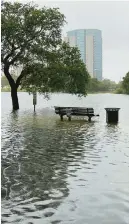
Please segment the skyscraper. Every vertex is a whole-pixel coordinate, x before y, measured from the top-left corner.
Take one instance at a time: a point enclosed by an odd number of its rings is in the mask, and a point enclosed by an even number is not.
[[[81,57],[83,61],[86,65],[88,71],[92,78],[97,78],[98,80],[102,80],[102,38],[101,31],[97,29],[78,29],[80,30],[75,30],[67,32],[67,37],[64,39],[69,42],[70,46],[75,47],[73,46],[77,46],[79,48],[81,55]]]

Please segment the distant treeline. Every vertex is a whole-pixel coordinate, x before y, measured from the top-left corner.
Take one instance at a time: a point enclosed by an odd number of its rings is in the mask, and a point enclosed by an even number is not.
[[[96,80],[98,79],[92,78],[90,79],[89,84],[89,92],[93,93],[100,92],[111,92],[119,94],[129,94],[129,72],[124,76],[122,81],[118,83],[118,84],[113,81],[109,80],[110,79],[105,79],[101,81]]]
[[[123,76],[123,81],[119,82],[118,87],[117,85],[116,93],[121,94],[129,94],[129,71],[125,76],[124,78]]]
[[[129,71],[123,79],[124,80],[118,83],[118,84],[113,81],[109,80],[110,79],[105,79],[101,81],[96,80],[98,79],[92,78],[90,79],[89,83],[88,92],[90,93],[103,92],[107,93],[105,92],[111,92],[121,94],[129,94]],[[10,87],[7,79],[5,76],[2,76],[1,79],[1,83],[2,91],[10,91]],[[18,77],[14,76],[14,80],[16,80],[16,78]],[[20,92],[20,89],[19,90]]]
[[[95,78],[91,78],[89,82],[89,88],[88,88],[90,93],[99,92],[114,92],[117,88],[118,83],[117,85],[115,82],[108,79],[105,79],[101,81],[99,81]]]
[[[9,83],[5,75],[2,75],[1,78],[1,88],[8,87],[6,88],[10,87],[9,84]],[[15,79],[13,80],[15,80],[18,78],[14,75],[11,76]]]

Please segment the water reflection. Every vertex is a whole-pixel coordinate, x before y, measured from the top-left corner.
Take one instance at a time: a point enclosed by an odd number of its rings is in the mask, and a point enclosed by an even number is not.
[[[126,123],[120,119],[120,123],[116,126],[112,125],[105,125],[105,104],[104,97],[93,95],[84,105],[94,104],[97,112],[100,107],[100,118],[94,119],[90,124],[87,121],[74,119],[71,122],[65,121],[61,123],[59,119],[50,108],[42,109],[42,99],[40,109],[36,109],[36,113],[33,112],[33,108],[22,101],[24,109],[16,113],[9,114],[5,109],[2,119],[2,212],[2,223],[38,224],[61,223],[68,223],[95,224],[96,222],[106,224],[112,223],[116,224],[121,223],[128,223],[129,179],[128,175],[129,169],[129,152],[128,148],[129,144],[128,119]],[[127,110],[121,110],[122,115],[128,117]],[[113,96],[118,98],[121,96]]]
[[[47,217],[52,216],[57,208],[69,194],[69,188],[68,177],[76,177],[75,172],[81,168],[81,160],[82,162],[82,167],[86,165],[89,170],[88,161],[84,162],[85,153],[87,154],[91,153],[91,157],[94,152],[89,152],[94,146],[95,142],[91,140],[91,145],[88,145],[89,138],[94,139],[94,134],[89,130],[94,128],[94,122],[89,123],[85,121],[61,122],[52,118],[47,119],[46,117],[42,118],[35,113],[32,117],[28,116],[25,120],[25,115],[19,115],[19,113],[11,113],[6,128],[6,142],[3,134],[3,142],[2,149],[3,153],[2,160],[2,173],[3,197],[6,200],[4,205],[6,209],[11,208],[10,212],[18,216],[26,216],[29,212],[33,213],[36,211],[43,211],[38,218],[41,218],[43,215]],[[11,217],[11,214],[7,215]]]

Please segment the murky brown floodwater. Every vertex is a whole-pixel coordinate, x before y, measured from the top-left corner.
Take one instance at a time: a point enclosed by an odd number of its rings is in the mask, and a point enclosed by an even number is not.
[[[64,224],[129,224],[129,96],[123,95],[100,94],[87,96],[81,100],[74,96],[64,95],[53,95],[50,101],[46,101],[40,95],[38,98],[38,104],[36,110],[36,114],[33,113],[32,97],[25,93],[19,93],[20,104],[21,108],[17,113],[11,113],[11,102],[9,93],[2,93],[2,149],[1,153],[2,173],[2,223],[39,224],[55,224],[59,223]],[[54,114],[53,105],[82,106],[93,107],[96,113],[100,114],[100,118],[93,118],[91,124],[84,120],[79,120],[75,118],[70,122],[67,121],[61,122],[58,116]],[[105,116],[106,114],[104,108],[112,106],[121,108],[120,112],[119,125],[107,125]]]

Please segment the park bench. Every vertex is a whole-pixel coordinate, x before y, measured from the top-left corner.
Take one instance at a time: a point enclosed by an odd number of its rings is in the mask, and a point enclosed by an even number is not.
[[[62,120],[63,120],[63,116],[67,116],[69,121],[71,121],[71,117],[74,116],[86,116],[88,117],[88,121],[91,121],[91,118],[95,116],[99,116],[100,115],[96,115],[94,114],[94,110],[93,108],[77,107],[61,107],[55,106],[55,112],[57,115],[58,113],[61,119]]]

